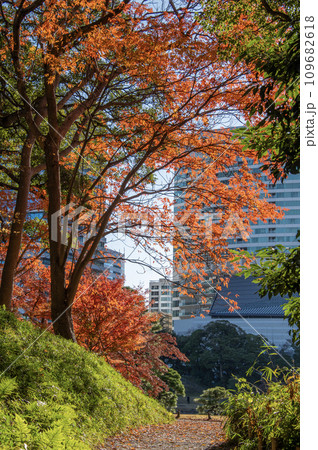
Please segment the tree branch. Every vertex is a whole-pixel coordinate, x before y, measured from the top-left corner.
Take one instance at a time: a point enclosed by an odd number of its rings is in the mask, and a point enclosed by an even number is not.
[[[261,0],[261,2],[266,11],[270,14],[275,17],[279,17],[283,20],[288,22],[292,22],[292,21],[291,17],[284,13],[280,11],[273,10],[266,0]]]

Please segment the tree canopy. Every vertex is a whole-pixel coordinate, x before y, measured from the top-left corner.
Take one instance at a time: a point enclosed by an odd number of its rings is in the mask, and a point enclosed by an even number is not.
[[[32,270],[32,261],[45,252],[49,252],[51,317],[55,332],[75,341],[71,307],[77,298],[81,277],[94,256],[102,237],[118,231],[122,222],[136,245],[143,245],[149,253],[154,250],[154,241],[164,257],[168,242],[177,246],[179,261],[191,261],[191,272],[197,280],[204,276],[202,257],[195,261],[193,247],[204,248],[210,261],[219,263],[222,271],[226,269],[227,241],[222,238],[222,230],[233,213],[248,225],[250,221],[279,217],[278,208],[266,202],[260,195],[263,185],[257,175],[250,172],[246,158],[257,159],[255,150],[243,151],[224,124],[231,116],[243,112],[246,102],[244,79],[249,69],[219,59],[215,39],[207,35],[195,18],[196,4],[191,2],[166,11],[154,11],[149,5],[129,2],[77,1],[70,3],[64,0],[36,0],[28,3],[17,1],[1,4],[1,43],[0,64],[2,85],[0,122],[5,144],[1,148],[3,156],[0,197],[5,226],[1,257],[3,262],[0,303],[11,308],[15,276],[26,270]],[[196,237],[189,250],[186,240],[176,228],[171,211],[172,196],[175,191],[174,176],[185,168],[191,171],[192,186],[180,187],[185,192],[187,208],[192,212],[206,204],[215,204],[221,197],[226,206],[222,218],[211,234],[207,234],[199,219],[189,215],[182,224],[193,229]],[[80,239],[72,232],[66,233],[61,223],[80,210],[85,212],[80,222]],[[239,157],[241,164],[227,186],[218,179],[217,173],[237,163]],[[43,220],[29,220],[28,213],[43,211]],[[163,183],[155,182],[162,172],[173,174]],[[145,233],[139,226],[144,219],[149,225]]]

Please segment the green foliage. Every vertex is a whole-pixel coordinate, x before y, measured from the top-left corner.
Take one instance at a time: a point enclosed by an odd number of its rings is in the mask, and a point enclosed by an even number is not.
[[[46,332],[41,337],[41,331],[25,321],[18,321],[10,312],[0,310],[0,372],[6,371],[0,378],[0,449],[20,449],[26,446],[29,450],[48,449],[88,449],[101,442],[108,436],[125,429],[154,423],[169,422],[174,418],[155,400],[147,397],[127,381],[101,358],[77,345]]]
[[[226,401],[229,395],[229,391],[222,387],[219,386],[212,388],[203,391],[203,392],[199,398],[195,399],[195,402],[199,403],[197,410],[200,414],[208,414],[209,418],[211,414],[218,415],[222,415],[224,412]]]
[[[183,383],[182,383],[180,374],[176,370],[169,368],[167,372],[164,373],[159,377],[168,385],[169,391],[164,391],[160,392],[158,398],[160,402],[167,410],[171,412],[175,412],[177,405],[178,396],[185,396],[185,389]]]
[[[180,374],[175,370],[171,368],[169,368],[167,372],[164,373],[161,377],[161,378],[168,386],[170,390],[179,396],[184,396],[185,394],[185,389],[183,384],[182,383]]]
[[[163,391],[159,393],[158,398],[159,402],[169,411],[174,413],[176,411],[178,396],[172,392],[170,391]]]
[[[16,390],[18,386],[16,380],[14,379],[3,377],[1,381],[0,388],[0,401],[1,401],[11,396],[12,393]]]
[[[289,371],[276,370],[271,372],[270,377],[263,376],[263,383],[265,383],[265,390],[262,392],[244,378],[237,378],[236,389],[230,396],[226,405],[225,412],[228,418],[225,426],[227,437],[237,444],[240,449],[257,449],[260,442],[266,448],[271,448],[271,439],[276,439],[278,448],[286,450],[294,450],[296,446],[299,446],[300,432],[300,407],[299,376],[295,372]]]
[[[243,254],[249,257],[254,257],[254,261],[251,263],[249,269],[242,265],[241,272],[237,275],[244,275],[245,278],[252,277],[255,279],[252,281],[260,286],[258,292],[262,298],[266,295],[270,298],[275,295],[279,295],[283,297],[287,296],[288,302],[284,307],[285,314],[291,327],[295,327],[291,332],[294,343],[299,344],[300,336],[300,300],[299,296],[300,288],[300,247],[289,249],[281,245],[262,249],[253,254],[245,252],[235,252],[241,260]]]
[[[205,28],[213,34],[219,42],[219,57],[227,60],[232,59],[235,64],[246,64],[254,75],[253,82],[247,83],[245,95],[252,94],[261,100],[247,102],[246,110],[254,126],[247,123],[248,128],[237,132],[244,147],[257,150],[259,158],[270,153],[269,167],[275,179],[284,178],[290,173],[299,173],[300,148],[299,144],[300,128],[300,93],[299,89],[300,31],[299,23],[300,11],[298,0],[286,0],[273,2],[265,0],[258,2],[252,2],[245,0],[203,0],[204,11],[201,18],[201,22]]]
[[[50,448],[55,449],[90,449],[88,442],[83,442],[81,437],[77,431],[76,426],[77,413],[71,406],[52,403],[47,403],[39,401],[32,401],[27,403],[18,397],[5,405],[1,405],[1,414],[0,423],[1,433],[0,442],[1,448],[11,448],[46,449]]]

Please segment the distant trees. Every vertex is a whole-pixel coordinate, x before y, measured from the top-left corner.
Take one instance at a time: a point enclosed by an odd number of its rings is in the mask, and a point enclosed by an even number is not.
[[[161,404],[163,404],[168,411],[175,412],[177,405],[177,401],[179,396],[185,396],[185,389],[183,384],[181,378],[180,374],[175,370],[169,367],[168,371],[164,372],[160,377],[167,385],[169,390],[162,390],[157,397]]]
[[[226,388],[234,388],[234,382],[233,375],[240,377],[245,377],[247,371],[257,359],[256,367],[269,364],[274,366],[278,365],[287,364],[277,355],[269,355],[265,352],[258,356],[262,351],[264,343],[259,336],[245,333],[240,327],[224,320],[218,320],[210,323],[204,327],[195,331],[189,336],[178,336],[177,341],[180,349],[189,359],[189,363],[176,363],[175,367],[182,374],[188,374],[206,386],[222,386]],[[255,370],[250,381],[255,381],[261,378]],[[284,357],[291,362],[293,361],[288,353],[283,352]]]

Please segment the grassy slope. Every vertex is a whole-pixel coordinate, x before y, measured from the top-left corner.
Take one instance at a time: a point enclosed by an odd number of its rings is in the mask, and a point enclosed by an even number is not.
[[[0,449],[14,448],[43,449],[51,448],[56,449],[85,449],[92,448],[106,437],[122,430],[148,424],[173,421],[173,416],[154,400],[147,397],[127,381],[101,358],[75,344],[46,332],[39,338],[41,331],[28,323],[19,321],[11,314],[0,310],[0,372],[6,369],[35,339],[40,338],[12,366],[0,379]]]

